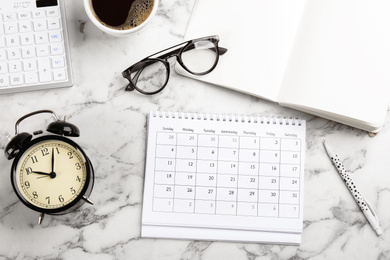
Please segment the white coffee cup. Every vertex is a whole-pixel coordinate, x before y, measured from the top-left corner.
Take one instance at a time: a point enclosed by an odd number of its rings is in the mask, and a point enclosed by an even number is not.
[[[159,0],[154,0],[154,3],[153,8],[150,14],[146,20],[139,25],[135,27],[127,29],[121,30],[123,29],[115,29],[107,26],[102,23],[98,18],[93,9],[92,4],[92,0],[83,0],[84,6],[84,8],[89,18],[93,23],[96,26],[101,30],[113,36],[122,37],[126,36],[143,28],[148,23],[149,23],[157,11]]]

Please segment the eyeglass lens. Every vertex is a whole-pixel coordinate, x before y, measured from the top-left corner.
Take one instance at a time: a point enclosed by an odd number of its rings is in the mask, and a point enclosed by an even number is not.
[[[162,61],[152,59],[150,60],[146,60],[143,65],[143,68],[139,70],[131,75],[132,82],[136,87],[145,92],[151,93],[157,91],[163,87],[166,83],[168,79],[168,73],[167,69],[165,65]]]
[[[217,48],[214,43],[208,40],[202,40],[193,43],[184,48],[181,55],[181,59],[185,67],[194,74],[199,74],[207,72],[214,67],[218,59],[218,55]],[[164,62],[156,59],[149,59],[138,65],[143,68],[131,73],[131,81],[137,88],[145,92],[150,93],[156,92],[165,86],[169,77],[169,72]]]
[[[217,48],[213,43],[207,40],[198,41],[186,47],[183,51],[181,57],[183,63],[187,68],[187,69],[196,74],[204,73],[212,69],[218,59]]]

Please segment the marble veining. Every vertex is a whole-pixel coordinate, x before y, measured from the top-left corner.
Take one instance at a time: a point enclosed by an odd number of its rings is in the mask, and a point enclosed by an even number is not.
[[[390,114],[383,129],[376,137],[371,138],[363,131],[293,110],[253,97],[179,76],[173,71],[168,85],[162,93],[151,97],[124,91],[127,81],[122,78],[121,72],[133,63],[148,55],[182,41],[194,2],[181,0],[161,1],[157,15],[145,28],[126,38],[115,38],[100,31],[89,21],[83,9],[82,1],[68,0],[66,4],[75,85],[71,88],[13,94],[0,95],[1,116],[0,133],[0,146],[3,150],[7,142],[6,134],[13,135],[15,121],[23,115],[35,110],[50,109],[80,128],[81,136],[76,141],[85,149],[92,161],[96,173],[95,186],[90,198],[94,201],[95,205],[84,205],[77,211],[61,216],[46,216],[41,226],[37,225],[38,215],[19,202],[11,186],[9,175],[11,162],[0,156],[0,164],[3,177],[0,186],[0,259],[235,259],[314,259],[390,259]],[[145,154],[146,130],[146,114],[152,110],[250,114],[297,117],[307,120],[307,145],[306,156],[303,240],[300,246],[153,239],[140,239],[140,230]],[[322,144],[325,139],[338,153],[341,160],[365,197],[376,210],[384,233],[379,238],[366,220],[326,154]],[[21,125],[23,131],[32,131],[45,128],[51,119],[43,117]]]

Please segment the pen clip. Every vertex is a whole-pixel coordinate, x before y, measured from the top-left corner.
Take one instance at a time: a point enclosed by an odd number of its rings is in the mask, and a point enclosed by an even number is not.
[[[379,222],[377,215],[373,209],[364,197],[362,198],[367,206],[368,207],[364,207],[369,210],[363,210],[363,212],[367,219],[371,225],[373,229],[374,229],[378,236],[382,234],[383,232],[383,230],[380,225]]]
[[[379,221],[377,215],[373,209],[370,205],[368,201],[363,197],[363,199],[371,213],[374,217],[377,222]]]

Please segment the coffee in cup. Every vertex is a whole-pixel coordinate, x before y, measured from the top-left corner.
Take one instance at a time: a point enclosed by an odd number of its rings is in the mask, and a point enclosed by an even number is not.
[[[157,10],[158,0],[84,0],[84,6],[89,17],[96,26],[102,30],[112,35],[118,36],[127,35],[128,33],[136,31],[145,26]]]

